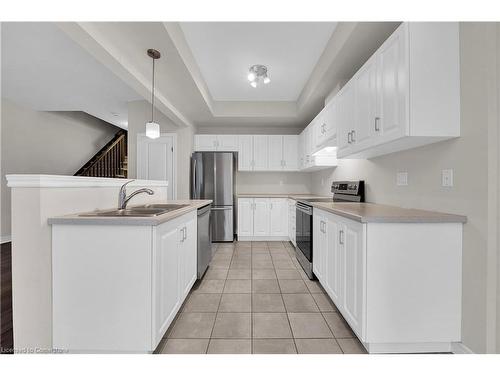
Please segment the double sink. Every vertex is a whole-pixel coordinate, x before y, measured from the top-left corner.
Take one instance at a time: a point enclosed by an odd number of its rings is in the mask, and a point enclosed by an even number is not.
[[[89,213],[81,214],[78,216],[91,217],[152,217],[160,215],[183,208],[188,206],[188,204],[146,204],[148,205],[136,206],[132,207],[123,209],[118,209],[102,211],[97,211]]]

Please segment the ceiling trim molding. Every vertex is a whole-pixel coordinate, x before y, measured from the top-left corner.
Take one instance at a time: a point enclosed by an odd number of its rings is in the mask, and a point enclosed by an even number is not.
[[[126,83],[145,99],[149,101],[151,96],[150,81],[140,73],[129,63],[127,63],[126,56],[120,56],[120,53],[102,37],[98,31],[94,29],[90,23],[70,22],[57,22],[56,25],[77,43],[90,53],[94,57]],[[155,101],[157,108],[174,122],[178,126],[195,128],[194,124],[188,119],[160,92],[156,91]]]
[[[185,66],[189,72],[195,84],[204,100],[212,115],[214,115],[213,105],[214,101],[209,91],[208,87],[199,67],[185,38],[185,36],[178,22],[163,22],[163,25],[169,35],[171,40],[178,52]]]

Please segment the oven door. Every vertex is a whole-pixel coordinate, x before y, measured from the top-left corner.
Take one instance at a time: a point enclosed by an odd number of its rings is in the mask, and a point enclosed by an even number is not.
[[[312,212],[312,207],[303,205],[297,202],[296,215],[296,239],[297,247],[305,257],[308,261],[312,263],[312,248],[313,250],[312,223],[313,219]]]

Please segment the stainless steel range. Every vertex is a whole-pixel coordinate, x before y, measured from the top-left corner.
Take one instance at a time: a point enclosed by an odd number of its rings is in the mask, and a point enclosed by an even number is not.
[[[315,278],[312,271],[313,251],[313,207],[309,204],[312,202],[365,202],[364,191],[364,181],[334,181],[331,186],[332,198],[314,198],[298,200],[296,206],[296,256],[303,269],[310,279]]]

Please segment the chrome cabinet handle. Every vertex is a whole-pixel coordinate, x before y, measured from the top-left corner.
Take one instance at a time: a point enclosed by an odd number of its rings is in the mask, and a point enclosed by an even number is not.
[[[379,121],[380,119],[379,117],[375,117],[375,121],[374,125],[375,131],[378,131],[376,132],[380,131]]]
[[[344,232],[345,231],[341,230],[339,232],[339,244],[344,244]]]
[[[355,137],[355,130],[352,130],[351,133],[351,139],[354,144],[356,141],[354,135]]]
[[[352,143],[351,138],[351,132],[348,132],[347,135],[347,141],[350,145]]]
[[[187,239],[187,227],[184,227],[184,239],[183,237],[184,240]]]

